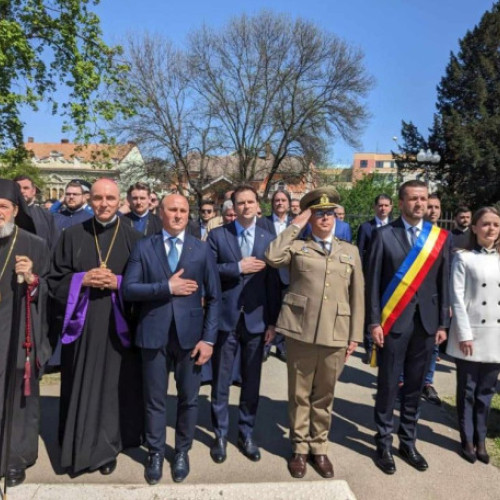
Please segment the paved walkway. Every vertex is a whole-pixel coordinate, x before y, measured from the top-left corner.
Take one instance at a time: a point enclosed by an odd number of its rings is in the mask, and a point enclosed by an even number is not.
[[[146,452],[141,449],[129,450],[120,456],[117,469],[111,476],[104,477],[97,472],[70,479],[59,467],[59,451],[56,441],[59,385],[43,386],[42,409],[43,415],[39,459],[36,465],[27,471],[27,484],[9,490],[9,499],[81,498],[93,496],[103,499],[133,498],[226,499],[320,499],[396,500],[401,499],[423,500],[436,499],[471,500],[500,499],[500,470],[491,465],[469,464],[458,455],[459,441],[454,419],[442,408],[423,402],[420,422],[418,448],[429,462],[430,469],[422,473],[413,469],[395,455],[397,470],[394,476],[386,476],[373,464],[374,446],[373,406],[377,372],[361,363],[361,353],[356,353],[345,368],[337,388],[329,454],[335,466],[335,480],[323,480],[311,467],[303,480],[291,479],[285,464],[290,451],[287,433],[286,366],[272,356],[264,366],[260,405],[255,437],[262,447],[262,461],[251,463],[235,448],[238,388],[232,388],[230,415],[232,424],[227,461],[221,465],[214,464],[208,455],[212,439],[208,386],[201,390],[199,423],[190,457],[192,472],[184,484],[178,486],[172,483],[167,462],[164,467],[164,477],[160,486],[146,487],[143,477],[143,468]],[[455,388],[454,365],[446,360],[438,363],[435,384],[440,396],[453,395]],[[173,419],[175,412],[173,408],[168,422],[167,443],[167,460],[173,457]],[[170,402],[175,406],[175,397],[170,396]]]

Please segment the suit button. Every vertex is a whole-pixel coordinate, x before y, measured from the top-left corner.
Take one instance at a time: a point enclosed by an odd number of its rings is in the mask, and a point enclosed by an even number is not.
[[[327,270],[326,273],[327,274],[331,274],[331,271]],[[500,302],[499,303],[500,305]]]
[[[484,283],[483,282],[482,287],[486,287],[486,283]],[[499,284],[499,286],[500,286],[500,285]]]
[[[328,262],[331,262],[332,260],[332,258],[328,258]]]
[[[486,305],[487,304],[485,300],[484,302],[483,300],[482,305]]]
[[[327,300],[327,296],[325,294],[324,299],[325,300]]]
[[[482,321],[481,319],[481,324],[483,324],[487,321],[483,319]]]
[[[328,283],[326,283],[325,286],[328,287],[331,285]]]

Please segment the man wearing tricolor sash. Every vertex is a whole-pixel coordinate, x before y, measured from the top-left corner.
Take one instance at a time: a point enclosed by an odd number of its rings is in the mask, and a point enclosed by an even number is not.
[[[386,474],[393,474],[396,468],[392,453],[393,410],[398,391],[398,380],[401,373],[405,373],[404,385],[401,389],[400,425],[398,431],[400,456],[417,470],[423,471],[428,468],[427,462],[415,448],[416,428],[419,412],[419,403],[434,345],[446,340],[446,330],[449,324],[449,251],[448,232],[423,220],[427,210],[428,192],[426,184],[416,179],[402,184],[399,190],[399,206],[402,216],[374,233],[371,245],[367,281],[367,303],[370,328],[378,353],[379,364],[378,383],[375,410],[377,456],[376,463]]]

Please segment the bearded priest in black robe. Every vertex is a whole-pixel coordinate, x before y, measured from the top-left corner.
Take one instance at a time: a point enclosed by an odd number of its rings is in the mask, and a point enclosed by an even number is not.
[[[22,483],[25,478],[25,469],[33,465],[38,457],[39,409],[39,382],[40,368],[50,357],[50,347],[47,334],[46,311],[47,288],[45,278],[49,270],[49,251],[45,241],[33,234],[35,229],[17,184],[10,180],[0,179],[0,447],[0,477],[6,476],[7,486],[11,487]],[[11,343],[17,341],[16,347]]]
[[[111,474],[116,466],[116,457],[125,448],[140,445],[143,431],[143,414],[140,357],[134,345],[133,336],[119,289],[131,250],[142,235],[116,217],[121,196],[114,180],[100,179],[93,184],[90,195],[90,204],[94,211],[95,216],[81,224],[66,229],[61,236],[54,254],[49,286],[59,307],[58,315],[62,323],[61,386],[59,437],[62,449],[61,464],[73,475],[98,469],[104,475]]]

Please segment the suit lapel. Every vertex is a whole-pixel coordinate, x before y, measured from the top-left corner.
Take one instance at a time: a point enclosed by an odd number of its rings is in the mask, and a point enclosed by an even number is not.
[[[241,250],[238,241],[235,223],[233,222],[225,226],[225,230],[224,232],[227,243],[233,254],[238,263],[242,258]]]
[[[163,239],[163,233],[159,233],[152,238],[152,243],[154,250],[158,257],[159,261],[166,276],[169,278],[173,275],[168,264],[167,256],[165,246]]]
[[[182,249],[181,255],[180,255],[176,270],[184,268],[185,269],[187,264],[190,262],[193,247],[193,243],[192,241],[193,237],[186,233],[185,232],[185,237]]]
[[[264,230],[256,225],[255,230],[255,234],[254,243],[252,251],[252,256],[263,255],[266,249],[267,245]]]
[[[391,224],[392,230],[395,237],[402,247],[405,253],[408,253],[411,249],[410,245],[407,238],[406,233],[405,227],[400,217]]]

